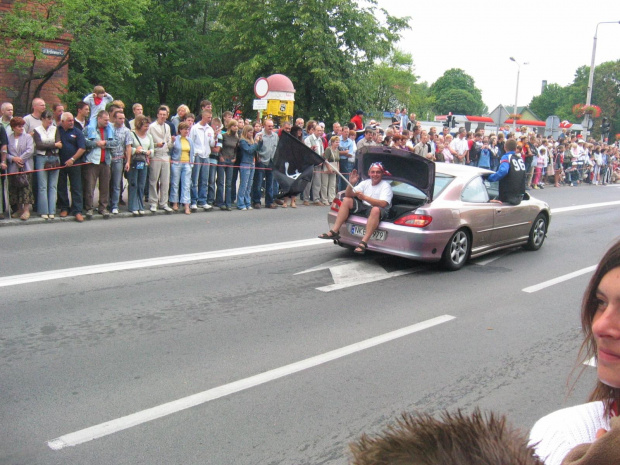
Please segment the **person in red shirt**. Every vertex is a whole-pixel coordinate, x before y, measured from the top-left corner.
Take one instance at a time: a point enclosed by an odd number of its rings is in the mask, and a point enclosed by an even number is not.
[[[356,131],[360,131],[364,129],[363,118],[364,112],[360,110],[357,110],[355,116],[352,117],[350,121],[355,124],[356,128]]]

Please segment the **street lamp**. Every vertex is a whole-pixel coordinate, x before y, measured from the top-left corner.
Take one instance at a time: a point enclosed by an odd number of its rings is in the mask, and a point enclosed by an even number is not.
[[[593,42],[593,48],[589,78],[587,90],[586,105],[587,106],[591,105],[591,100],[593,84],[593,79],[595,63],[595,57],[597,41],[598,26],[601,24],[620,24],[620,21],[614,21],[610,22],[599,22],[596,27]],[[590,114],[586,112],[584,121],[585,125],[584,131],[585,135],[584,139],[586,140],[589,134]]]
[[[510,60],[516,63],[518,67],[517,79],[516,86],[515,101],[513,109],[513,131],[516,136],[516,123],[517,117],[516,119],[517,111],[517,104],[519,87],[520,69],[520,64],[514,57],[510,57]],[[524,62],[523,64],[524,66],[530,63]]]

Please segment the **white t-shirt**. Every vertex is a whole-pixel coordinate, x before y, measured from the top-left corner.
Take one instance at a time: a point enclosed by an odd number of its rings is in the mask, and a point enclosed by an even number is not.
[[[393,195],[392,189],[390,183],[386,181],[381,181],[377,184],[373,186],[371,178],[361,182],[353,188],[354,192],[360,192],[367,196],[377,200],[386,201],[390,206]],[[370,206],[370,203],[363,201],[364,204]]]

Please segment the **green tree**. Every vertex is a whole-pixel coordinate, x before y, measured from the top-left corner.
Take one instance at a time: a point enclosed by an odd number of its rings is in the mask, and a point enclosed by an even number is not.
[[[534,97],[528,107],[541,118],[544,120],[549,116],[556,115],[563,119],[567,114],[560,115],[560,110],[566,103],[568,96],[568,90],[566,88],[554,83],[548,85],[540,95]]]
[[[236,64],[225,80],[224,88],[237,90],[246,108],[251,108],[253,83],[259,77],[279,73],[287,75],[296,87],[295,103],[296,111],[309,117],[320,117],[328,121],[349,118],[356,108],[367,109],[376,96],[365,95],[363,83],[367,80],[376,60],[390,55],[400,31],[407,27],[408,18],[396,18],[377,8],[374,0],[365,3],[366,7],[344,0],[299,0],[295,1],[259,0],[252,2],[241,2],[233,0],[221,0],[217,26],[223,30],[221,46],[235,56]]]
[[[414,88],[417,78],[414,72],[413,59],[411,55],[395,49],[387,58],[379,60],[369,73],[369,78],[367,81],[369,96],[375,95],[372,104],[372,108],[381,111],[390,111],[396,108],[411,107]]]
[[[436,102],[435,107],[440,114],[446,114],[450,112],[457,114],[475,115],[479,114],[481,106],[480,102],[468,91],[461,89],[450,89],[441,93]]]
[[[0,37],[4,43],[4,57],[13,61],[8,70],[18,75],[19,82],[16,89],[6,89],[16,91],[16,96],[14,100],[15,114],[23,114],[29,109],[32,99],[38,97],[44,85],[61,69],[68,63],[69,54],[65,54],[53,68],[41,71],[39,64],[44,56],[42,52],[42,43],[60,39],[65,32],[60,14],[62,10],[58,9],[54,1],[46,0],[36,0],[32,1],[20,0],[13,3],[11,10],[0,15]]]
[[[441,102],[455,104],[460,108],[468,108],[471,114],[476,115],[484,113],[486,107],[482,100],[481,92],[475,85],[474,79],[461,69],[454,68],[448,70],[436,81],[430,87],[430,96],[436,101],[436,110],[440,113],[445,114],[448,112],[458,113],[461,111],[454,108],[449,108]],[[458,90],[463,92],[452,93],[449,98],[445,95],[452,90]],[[459,97],[462,101],[458,101]]]

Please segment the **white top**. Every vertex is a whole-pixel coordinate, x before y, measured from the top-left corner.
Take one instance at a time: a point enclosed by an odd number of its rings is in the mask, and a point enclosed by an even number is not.
[[[354,192],[361,192],[365,195],[378,200],[387,201],[388,205],[391,205],[391,202],[393,195],[392,189],[390,183],[387,181],[382,180],[377,184],[373,186],[371,178],[361,182],[353,188]],[[370,203],[363,201],[364,204],[370,206]]]
[[[566,408],[556,411],[538,420],[530,432],[530,445],[534,446],[537,455],[544,461],[545,465],[560,465],[569,451],[579,444],[594,442],[597,430],[601,428],[610,429],[609,419],[604,415],[604,402],[598,401]]]

